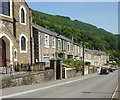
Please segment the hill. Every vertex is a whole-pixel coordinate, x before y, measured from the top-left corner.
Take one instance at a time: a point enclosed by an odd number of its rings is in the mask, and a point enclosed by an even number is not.
[[[75,42],[76,42],[80,44],[84,38],[85,43],[87,48],[101,50],[107,52],[109,55],[110,53],[110,59],[113,60],[117,60],[119,62],[120,57],[118,55],[118,50],[120,50],[120,48],[118,48],[118,39],[115,37],[118,37],[112,34],[113,33],[108,32],[105,30],[101,28],[99,28],[93,25],[79,21],[80,20],[71,20],[70,17],[57,15],[53,15],[47,14],[33,10],[32,9],[33,18],[33,22],[46,28],[52,31],[54,31],[69,38],[73,37]]]

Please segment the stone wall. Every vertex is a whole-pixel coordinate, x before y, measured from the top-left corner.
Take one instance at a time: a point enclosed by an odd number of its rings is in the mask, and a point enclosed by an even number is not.
[[[74,69],[69,69],[71,70],[66,70],[66,78],[75,77],[76,75],[76,70]]]
[[[76,71],[76,69],[68,68],[64,68],[63,71],[63,78],[69,78],[78,76],[82,76],[82,72]]]
[[[54,80],[54,71],[51,69],[43,71],[32,73],[27,74],[23,75],[20,75],[11,77],[3,78],[2,81],[2,88],[5,88],[17,86],[28,85],[38,83],[45,82],[49,81]]]
[[[76,77],[81,76],[82,76],[82,72],[78,71],[77,72],[74,68],[73,70],[68,70],[67,73],[67,78],[75,77],[78,76]]]
[[[63,73],[62,74],[63,78],[67,78],[76,77],[81,77],[82,75],[82,71],[77,71],[76,69],[68,68],[63,68]],[[89,69],[87,74],[84,73],[85,75],[90,74],[97,73],[98,72],[96,68],[92,69],[94,68],[91,68]]]

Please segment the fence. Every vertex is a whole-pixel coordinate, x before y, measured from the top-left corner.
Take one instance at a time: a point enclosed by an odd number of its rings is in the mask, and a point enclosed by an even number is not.
[[[18,66],[16,65],[12,65],[8,66],[0,67],[0,73],[2,76],[9,75],[13,75],[11,76],[18,74],[24,74],[36,71],[43,71],[50,67],[50,64],[43,62],[39,62],[41,63],[31,64],[33,65],[27,64],[22,64]]]

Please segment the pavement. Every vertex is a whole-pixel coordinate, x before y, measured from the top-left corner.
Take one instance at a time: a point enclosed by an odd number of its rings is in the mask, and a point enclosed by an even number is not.
[[[49,82],[45,83],[35,84],[24,86],[15,87],[2,89],[2,98],[107,98],[118,98],[118,92],[115,92],[119,90],[116,90],[116,88],[118,85],[118,71],[116,71],[107,75],[100,75],[96,74],[88,75],[81,77],[77,77],[66,79],[54,81]],[[114,93],[114,97],[113,95]]]

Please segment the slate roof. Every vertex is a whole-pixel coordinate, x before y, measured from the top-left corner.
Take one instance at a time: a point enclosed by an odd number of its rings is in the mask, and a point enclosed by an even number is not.
[[[94,54],[96,53],[94,51],[89,49],[85,49],[86,54],[87,53]]]
[[[101,56],[99,55],[108,55],[108,54],[102,51],[94,50],[89,49],[85,49],[85,52],[88,53],[95,55]]]
[[[56,37],[58,34],[47,29],[40,26],[36,24],[31,25],[38,30],[48,34]]]
[[[53,32],[43,27],[36,24],[31,25],[38,30],[45,33],[49,35],[56,36],[54,37],[62,39],[68,42],[72,42],[72,40],[70,40],[70,39],[59,34],[55,32]]]

